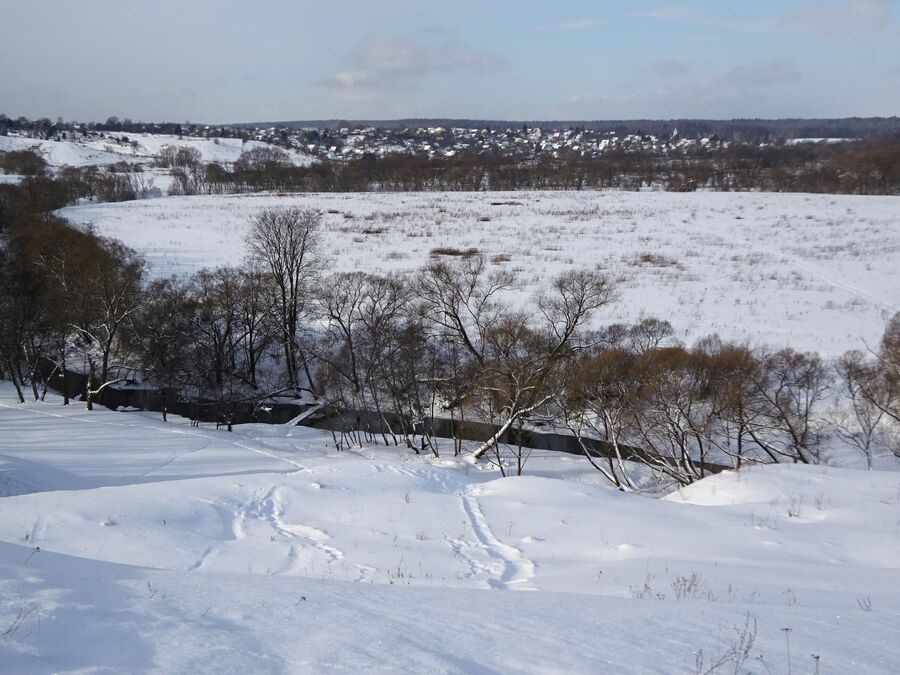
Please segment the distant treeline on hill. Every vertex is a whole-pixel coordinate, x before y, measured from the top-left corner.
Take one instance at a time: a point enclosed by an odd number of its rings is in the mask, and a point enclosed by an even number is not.
[[[711,150],[701,148],[664,156],[651,150],[610,152],[599,157],[582,157],[578,152],[559,153],[559,157],[528,161],[494,155],[462,154],[449,158],[430,158],[419,155],[391,155],[380,158],[370,153],[353,160],[317,162],[307,166],[295,166],[283,148],[262,145],[246,151],[233,163],[204,162],[197,148],[163,148],[155,163],[171,170],[170,195],[223,194],[265,191],[314,192],[432,191],[638,189],[651,188],[685,192],[693,190],[799,192],[882,195],[900,194],[900,139],[892,140],[759,146],[740,143]],[[8,203],[52,210],[81,200],[124,201],[148,196],[153,188],[140,166],[121,163],[104,167],[64,167],[54,173],[43,157],[30,150],[0,152],[0,171],[23,176],[20,186],[0,186],[0,197],[7,191]]]
[[[232,167],[188,161],[173,163],[171,195],[216,194],[259,191],[308,192],[543,190],[615,189],[637,190],[651,186],[677,192],[704,189],[721,191],[748,190],[890,195],[900,193],[900,140],[826,144],[806,144],[760,147],[750,144],[738,144],[713,151],[702,150],[675,156],[660,155],[651,151],[634,152],[616,151],[594,158],[581,157],[578,153],[561,153],[558,158],[526,162],[494,155],[461,154],[451,158],[430,158],[414,155],[393,155],[381,158],[370,154],[354,160],[323,162],[303,167],[293,166],[280,148],[259,148],[246,152]]]
[[[332,119],[258,122],[219,124],[133,121],[112,116],[103,121],[79,123],[45,118],[30,120],[24,117],[13,118],[0,113],[0,135],[15,131],[25,131],[48,138],[59,131],[84,130],[131,133],[180,134],[208,133],[211,128],[223,136],[244,136],[253,130],[276,129],[283,131],[306,129],[324,130],[370,128],[395,131],[406,129],[451,128],[502,130],[506,129],[539,128],[546,131],[581,130],[598,133],[608,132],[619,137],[651,135],[668,139],[676,130],[681,138],[717,138],[724,141],[740,143],[767,143],[798,139],[847,139],[900,138],[900,116],[805,119],[744,119],[722,120],[684,119],[656,120],[505,120],[430,118],[410,118],[390,120],[364,120]]]
[[[609,131],[621,136],[650,134],[658,136],[667,136],[677,129],[680,135],[694,138],[716,136],[725,140],[744,142],[804,138],[868,138],[886,136],[900,136],[900,117],[798,119],[745,119],[723,120],[682,119],[660,120],[598,120],[590,121],[534,120],[527,121],[436,118],[414,118],[391,120],[356,120],[338,119],[242,123],[228,126],[255,128],[327,128],[331,129],[369,127],[391,129],[440,127],[449,128],[490,128],[494,129],[519,128],[523,126],[560,130],[576,128],[594,131]]]

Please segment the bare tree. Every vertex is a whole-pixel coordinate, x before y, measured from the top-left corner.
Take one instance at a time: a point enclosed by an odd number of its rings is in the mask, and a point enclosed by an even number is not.
[[[586,346],[579,332],[595,311],[615,300],[614,288],[610,280],[599,273],[581,270],[564,273],[555,279],[551,293],[537,298],[537,306],[544,321],[540,328],[533,330],[528,327],[529,322],[524,316],[508,314],[497,324],[484,331],[487,345],[478,378],[478,388],[491,395],[491,408],[498,412],[499,423],[496,432],[475,451],[475,457],[480,458],[495,448],[500,438],[516,423],[550,402],[559,392],[551,384],[559,384],[560,380],[553,377],[554,371]]]
[[[751,404],[745,409],[747,430],[752,439],[774,462],[785,461],[804,463],[818,463],[819,450],[823,434],[823,425],[814,413],[830,388],[828,372],[820,356],[816,354],[796,352],[790,348],[765,355],[754,378]]]
[[[255,389],[259,386],[258,378],[260,361],[272,341],[277,338],[277,332],[271,319],[274,309],[272,294],[268,292],[265,275],[257,266],[251,265],[246,269],[240,271],[236,293],[236,309],[237,319],[240,329],[236,338],[243,355],[243,367],[246,379],[250,386]]]
[[[144,300],[130,323],[126,335],[129,350],[137,355],[147,380],[157,385],[160,389],[162,421],[167,421],[170,390],[188,384],[191,369],[190,352],[193,335],[191,323],[193,300],[190,296],[191,286],[173,277],[153,281],[147,287]]]
[[[889,403],[886,390],[877,383],[879,376],[877,364],[868,362],[861,351],[851,351],[846,353],[837,361],[836,370],[849,404],[849,414],[839,419],[835,424],[835,431],[843,440],[857,448],[865,455],[868,469],[873,470],[873,453],[877,444],[877,433],[885,416],[885,410]]]
[[[629,402],[635,391],[634,365],[636,360],[634,355],[625,350],[616,348],[587,355],[574,361],[565,377],[565,386],[557,399],[561,421],[574,436],[589,463],[622,491],[637,489],[627,471],[622,444],[628,433],[630,412],[632,408]],[[598,456],[597,447],[591,442],[596,439],[603,443],[606,457],[604,462]]]
[[[650,351],[641,356],[635,366],[639,374],[638,395],[632,398],[631,409],[635,438],[644,450],[638,457],[656,471],[682,486],[704,477],[704,464],[710,449],[709,437],[712,432],[712,409],[708,398],[710,371],[702,354],[678,346]]]
[[[505,309],[497,300],[501,293],[514,287],[515,279],[512,274],[504,270],[489,272],[484,256],[478,254],[466,257],[454,264],[440,262],[427,266],[419,276],[416,290],[429,316],[448,338],[458,341],[478,363],[483,363],[485,356],[485,333],[502,319]]]
[[[889,321],[882,339],[879,351],[875,354],[878,364],[878,377],[872,384],[873,388],[870,395],[873,404],[880,408],[896,425],[900,425],[900,311]]]
[[[674,330],[669,322],[651,317],[643,319],[628,329],[626,335],[626,339],[632,350],[639,354],[664,346],[673,346],[674,338]]]
[[[720,342],[717,338],[702,341],[698,347],[704,351],[712,371],[710,397],[714,413],[713,417],[714,432],[710,437],[711,443],[724,455],[731,458],[735,469],[739,469],[747,462],[760,462],[756,446],[749,432],[752,425],[764,412],[757,406],[753,405],[753,389],[761,366],[760,360],[747,345]]]
[[[307,311],[321,271],[323,262],[320,256],[321,215],[316,210],[293,208],[265,209],[251,219],[246,241],[251,259],[267,270],[276,292],[274,314],[281,331],[285,360],[285,367],[288,385],[296,389],[300,387],[299,370],[304,369],[307,384],[312,392],[316,389],[300,339],[301,320]]]
[[[70,349],[70,336],[76,336],[77,346],[83,356],[87,380],[84,397],[88,409],[92,409],[93,398],[106,387],[121,379],[122,372],[131,368],[122,362],[113,367],[112,357],[121,353],[123,330],[142,301],[143,259],[132,250],[114,240],[102,238],[66,227],[51,227],[48,222],[47,240],[33,239],[35,246],[29,251],[35,263],[52,282],[45,287],[41,302],[55,317],[50,327],[54,346],[64,373],[66,369],[66,357]]]

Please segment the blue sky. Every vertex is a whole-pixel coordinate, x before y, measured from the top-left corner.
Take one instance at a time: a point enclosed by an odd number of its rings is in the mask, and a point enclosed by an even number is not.
[[[106,0],[0,0],[0,113],[88,120],[115,115],[134,119],[220,122],[326,118],[456,117],[518,119],[702,118],[900,115],[900,0],[671,0],[555,0],[459,0],[455,2],[312,0],[151,0],[141,3]]]

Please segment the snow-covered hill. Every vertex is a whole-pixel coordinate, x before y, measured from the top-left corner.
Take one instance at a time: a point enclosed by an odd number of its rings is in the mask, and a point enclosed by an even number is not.
[[[130,149],[110,141],[81,143],[72,141],[61,141],[37,139],[28,137],[0,136],[0,152],[31,150],[41,155],[47,162],[50,167],[57,168],[65,166],[82,167],[80,166],[113,164],[123,161],[133,163],[145,161],[147,157],[138,157]]]
[[[0,504],[0,634],[0,661],[7,672],[321,672],[359,670],[390,672],[538,672],[695,673],[723,660],[722,672],[819,672],[888,673],[900,669],[896,643],[900,621],[900,472],[790,466],[767,467],[719,475],[662,499],[622,494],[600,484],[599,475],[577,457],[533,457],[523,478],[500,479],[490,468],[454,458],[426,459],[383,447],[336,453],[326,433],[294,427],[245,425],[231,434],[173,419],[167,425],[150,413],[122,413],[61,406],[59,400],[15,405],[10,388],[0,387]],[[734,654],[753,636],[743,661]]]
[[[61,141],[12,136],[0,136],[0,152],[14,150],[31,149],[42,155],[51,167],[101,165],[122,162],[149,164],[157,156],[162,148],[168,146],[193,148],[199,151],[204,162],[234,163],[242,153],[255,147],[269,146],[262,142],[228,138],[200,138],[159,134],[110,134],[103,138],[89,137],[82,139]],[[291,149],[287,155],[295,165],[304,166],[316,161],[312,156]],[[129,142],[122,142],[120,138],[127,138]]]

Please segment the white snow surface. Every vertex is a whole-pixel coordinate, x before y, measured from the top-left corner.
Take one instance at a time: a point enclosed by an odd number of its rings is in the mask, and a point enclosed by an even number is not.
[[[104,138],[90,138],[79,140],[55,141],[13,136],[0,137],[0,151],[31,149],[43,155],[51,167],[98,165],[116,163],[123,161],[134,163],[148,163],[166,146],[196,148],[200,153],[204,162],[234,163],[243,152],[259,146],[270,147],[268,143],[229,138],[206,138],[157,134],[143,134],[113,133]],[[295,165],[304,166],[316,162],[312,156],[295,150],[287,150],[288,157]],[[129,143],[123,143],[118,140],[127,137]],[[130,144],[136,142],[136,147]]]
[[[295,427],[243,425],[230,434],[173,417],[165,424],[154,414],[64,407],[54,396],[43,403],[16,404],[10,386],[0,385],[0,621],[0,671],[14,673],[74,672],[257,673],[370,672],[695,673],[700,649],[706,669],[729,650],[748,619],[757,626],[755,642],[740,672],[815,673],[815,654],[822,673],[892,673],[900,670],[900,472],[778,465],[718,475],[661,499],[620,493],[601,484],[598,474],[578,457],[541,454],[530,459],[525,477],[500,479],[495,470],[460,459],[414,457],[397,448],[369,448],[337,453],[327,433]]]
[[[55,168],[66,166],[79,167],[83,166],[113,164],[123,161],[135,163],[145,161],[147,157],[138,157],[133,154],[130,147],[120,145],[112,141],[101,141],[83,142],[46,140],[27,137],[0,136],[0,151],[32,150],[43,156],[50,167]]]
[[[896,198],[798,194],[619,192],[429,193],[208,196],[171,198],[114,204],[91,204],[63,209],[62,214],[75,222],[94,225],[98,232],[119,238],[145,255],[153,275],[182,274],[217,265],[239,265],[245,255],[244,235],[248,219],[263,207],[296,206],[320,209],[325,217],[324,247],[334,271],[407,272],[427,263],[435,248],[477,249],[499,265],[519,273],[522,302],[545,286],[548,279],[563,270],[584,267],[606,270],[619,282],[620,302],[597,318],[597,323],[630,322],[648,315],[671,321],[681,339],[689,342],[710,333],[772,346],[819,351],[829,356],[878,342],[888,317],[900,309],[900,200]]]

